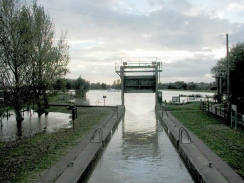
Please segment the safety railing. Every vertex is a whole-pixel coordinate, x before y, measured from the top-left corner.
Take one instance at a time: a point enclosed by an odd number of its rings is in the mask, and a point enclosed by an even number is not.
[[[179,142],[182,143],[191,143],[191,138],[189,134],[185,128],[184,127],[180,127],[182,128],[179,128]],[[187,139],[187,141],[183,141],[182,135],[183,137],[183,132],[184,132]]]
[[[100,104],[105,105],[104,100],[105,99],[97,99],[95,103],[95,105],[99,106]]]
[[[103,132],[101,128],[97,128],[94,132],[91,138],[90,142],[94,143],[98,143],[103,142]]]
[[[167,117],[166,118],[170,117],[169,116],[165,108],[162,108],[162,118],[165,118],[164,115],[165,117],[164,113],[166,113]]]

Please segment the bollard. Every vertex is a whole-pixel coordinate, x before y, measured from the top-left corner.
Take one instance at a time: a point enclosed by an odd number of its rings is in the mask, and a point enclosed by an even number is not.
[[[117,105],[117,119],[118,117],[119,107]]]

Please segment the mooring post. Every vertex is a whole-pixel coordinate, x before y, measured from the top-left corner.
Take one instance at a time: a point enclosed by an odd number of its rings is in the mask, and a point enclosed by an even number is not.
[[[124,66],[121,66],[120,69],[121,83],[121,94],[122,104],[124,107]]]

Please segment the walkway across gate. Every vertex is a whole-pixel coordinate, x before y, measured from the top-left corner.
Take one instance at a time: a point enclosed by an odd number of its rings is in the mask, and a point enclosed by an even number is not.
[[[115,63],[115,69],[116,73],[120,76],[121,80],[121,93],[122,105],[124,105],[124,93],[155,93],[155,98],[156,106],[160,101],[160,97],[162,102],[162,94],[158,92],[158,87],[159,73],[162,72],[162,63],[158,61],[157,57],[146,57],[141,58],[129,57],[123,57],[125,58],[121,58],[121,62],[117,63]]]

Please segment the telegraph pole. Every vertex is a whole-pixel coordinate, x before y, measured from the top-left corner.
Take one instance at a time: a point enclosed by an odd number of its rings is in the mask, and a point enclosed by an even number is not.
[[[227,54],[226,52],[227,66],[227,100],[229,103],[230,88],[230,83],[229,68],[229,45],[228,38],[228,34],[226,34],[226,50]]]

